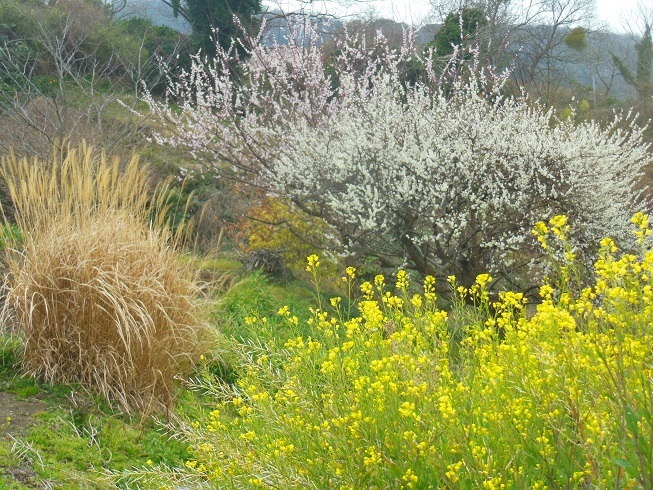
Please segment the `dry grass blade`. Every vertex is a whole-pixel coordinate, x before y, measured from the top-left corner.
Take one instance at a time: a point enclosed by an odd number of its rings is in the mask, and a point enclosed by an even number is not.
[[[175,377],[188,371],[202,348],[201,330],[198,325],[199,291],[194,272],[179,259],[179,230],[173,233],[165,222],[165,199],[160,197],[151,202],[146,169],[134,158],[125,168],[84,146],[78,149],[55,150],[52,162],[19,160],[12,156],[2,161],[0,176],[5,182],[14,207],[14,217],[25,238],[25,243],[10,250],[8,257],[10,273],[8,304],[14,311],[25,338],[24,366],[27,372],[51,382],[79,383],[96,390],[128,411],[168,408],[175,395]]]

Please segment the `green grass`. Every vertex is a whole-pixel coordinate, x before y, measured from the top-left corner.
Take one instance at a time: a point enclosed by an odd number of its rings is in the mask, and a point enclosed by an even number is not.
[[[209,270],[216,273],[221,273],[228,274],[226,273],[237,274],[242,268],[242,264],[238,261],[232,258],[226,257],[221,257],[217,258],[200,258],[197,262],[196,267],[200,270]]]
[[[16,336],[4,335],[0,330],[0,380],[15,372],[17,362],[20,349],[20,341]]]
[[[171,437],[165,421],[157,423],[154,419],[140,420],[137,416],[129,417],[115,412],[100,398],[75,386],[61,385],[47,385],[21,374],[19,368],[22,345],[18,337],[0,336],[0,390],[23,400],[35,397],[45,402],[45,409],[35,416],[31,425],[16,435],[16,441],[7,437],[0,440],[0,490],[30,488],[19,479],[29,479],[27,485],[47,485],[56,488],[133,488],[134,483],[128,475],[154,467],[179,468],[191,458],[188,443]],[[310,315],[309,307],[315,304],[315,288],[300,279],[282,283],[268,278],[260,273],[238,274],[233,261],[226,258],[197,260],[196,268],[226,273],[230,278],[217,290],[211,318],[216,329],[220,332],[210,354],[206,355],[193,377],[210,377],[224,386],[236,386],[243,373],[243,346],[273,344],[281,347],[288,339],[311,334],[307,321]],[[216,394],[184,390],[173,408],[172,419],[189,422],[205,419],[215,407]],[[280,316],[278,310],[286,305],[292,315]],[[288,319],[296,315],[299,319],[295,325]],[[323,293],[327,305],[331,294]],[[247,320],[257,316],[257,323]]]
[[[10,445],[4,444],[4,440],[0,447],[0,490],[15,490],[29,488],[18,482],[11,476],[10,472],[12,468],[19,468],[21,463],[19,458],[11,449]]]
[[[173,466],[182,465],[188,458],[187,445],[169,437],[165,428],[151,419],[141,424],[138,420],[125,418],[117,414],[95,408],[78,409],[71,406],[71,402],[45,392],[45,399],[49,405],[46,410],[36,415],[33,424],[13,440],[9,439],[0,440],[0,468],[28,468],[34,473],[33,481],[48,481],[56,488],[102,488],[108,485],[103,471],[108,470],[119,472],[130,468],[162,463]],[[9,469],[0,474],[0,488],[23,488],[9,474]]]
[[[187,456],[185,445],[169,438],[165,433],[152,422],[148,422],[141,427],[135,422],[104,412],[86,412],[80,413],[64,408],[54,408],[39,415],[36,424],[29,430],[24,439],[29,441],[39,453],[45,466],[40,468],[38,461],[32,463],[40,477],[64,483],[71,477],[87,478],[98,481],[94,474],[106,469],[119,471],[136,466],[145,466],[149,460],[155,463],[164,462],[175,465],[183,464]]]
[[[293,329],[289,329],[278,322],[277,313],[280,305],[286,305],[298,315],[306,316],[308,306],[312,304],[313,290],[307,284],[297,281],[282,283],[271,280],[261,273],[250,273],[236,280],[230,289],[220,296],[216,302],[212,315],[212,321],[225,336],[235,338],[242,341],[283,339],[295,333]],[[267,318],[267,325],[257,324],[248,324],[247,318],[256,316]]]
[[[20,490],[31,488],[14,477],[27,474],[31,486],[45,482],[55,488],[133,488],[133,482],[122,478],[120,473],[162,465],[173,467],[183,466],[190,457],[187,443],[171,438],[164,421],[142,420],[117,413],[103,400],[74,386],[44,384],[30,377],[22,376],[19,369],[21,342],[17,336],[0,336],[0,392],[10,393],[20,400],[38,398],[46,403],[44,411],[36,415],[31,425],[16,436],[17,442],[7,437],[0,439],[0,490]],[[300,281],[278,283],[258,273],[237,276],[226,291],[219,292],[212,313],[213,322],[221,334],[196,375],[209,376],[233,385],[241,375],[239,371],[242,362],[234,348],[235,343],[260,342],[282,342],[300,333],[276,314],[280,305],[287,305],[293,313],[301,317],[300,325],[306,325],[308,306],[313,303],[314,291],[308,284]],[[179,397],[173,411],[176,418],[188,421],[203,419],[215,407],[213,395],[186,390]],[[208,259],[201,264],[202,268],[235,273],[234,262],[227,259]],[[246,324],[245,318],[255,314],[269,318],[267,327]],[[108,481],[105,472],[119,475]]]
[[[0,490],[30,488],[15,479],[16,473],[31,475],[30,483],[46,482],[54,488],[106,488],[110,486],[104,474],[105,470],[120,471],[134,467],[163,463],[173,466],[182,465],[188,457],[186,444],[170,437],[165,426],[153,419],[141,420],[137,417],[128,417],[111,410],[104,401],[70,386],[61,385],[49,386],[28,377],[21,376],[17,366],[18,346],[14,338],[0,337],[0,390],[12,394],[18,399],[37,398],[45,402],[45,410],[35,415],[31,425],[10,437],[0,438]],[[182,397],[174,410],[189,416],[197,410],[198,400],[193,399],[193,408],[185,409],[182,405],[190,403],[192,395],[188,394]]]

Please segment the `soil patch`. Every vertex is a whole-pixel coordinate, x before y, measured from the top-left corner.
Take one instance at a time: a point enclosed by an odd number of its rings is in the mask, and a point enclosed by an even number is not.
[[[34,487],[32,479],[35,477],[34,471],[29,468],[16,468],[8,468],[6,471],[7,476],[20,483],[26,486],[30,487]]]
[[[12,394],[4,392],[0,392],[0,437],[4,437],[8,434],[16,435],[28,426],[33,420],[33,415],[40,412],[44,411],[47,407],[46,403],[40,400],[31,398],[22,400],[18,399]]]

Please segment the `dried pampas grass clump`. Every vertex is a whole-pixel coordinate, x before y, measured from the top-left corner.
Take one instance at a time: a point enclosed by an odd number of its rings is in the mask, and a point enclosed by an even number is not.
[[[151,202],[146,169],[134,157],[124,169],[117,160],[109,161],[104,154],[98,155],[85,145],[77,149],[59,147],[50,162],[11,157],[2,160],[0,172],[12,201],[14,218],[26,241],[10,248],[7,259],[10,272],[6,310],[11,310],[24,337],[25,345],[23,362],[25,371],[50,383],[76,383],[96,391],[128,412],[168,409],[176,393],[176,377],[187,373],[203,348],[203,336],[198,319],[200,295],[193,271],[180,260],[179,247],[183,230],[172,231],[166,224],[165,189],[159,189],[158,198]]]

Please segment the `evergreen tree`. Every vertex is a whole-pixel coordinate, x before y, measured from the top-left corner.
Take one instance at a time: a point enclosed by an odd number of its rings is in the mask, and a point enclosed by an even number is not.
[[[453,46],[461,45],[464,41],[474,35],[478,28],[487,25],[487,21],[485,13],[482,8],[469,8],[459,12],[452,12],[448,14],[441,29],[436,34],[433,41],[428,46],[433,46],[438,56],[450,56],[453,52]]]
[[[217,43],[224,48],[228,48],[234,38],[239,37],[241,27],[248,33],[254,32],[259,26],[257,15],[262,11],[261,0],[161,0],[172,8],[174,15],[183,17],[191,26],[195,45],[211,56],[215,55],[215,45],[214,30],[217,30]],[[240,28],[234,20],[234,15],[239,20]]]

